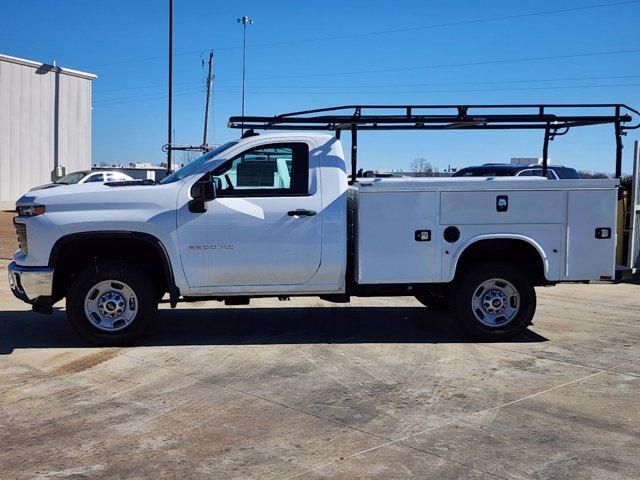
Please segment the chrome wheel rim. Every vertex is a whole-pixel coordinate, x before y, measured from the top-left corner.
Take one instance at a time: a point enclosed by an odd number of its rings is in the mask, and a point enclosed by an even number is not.
[[[471,302],[472,311],[477,320],[484,325],[492,328],[503,327],[509,324],[514,320],[518,313],[520,308],[520,297],[519,293],[512,283],[500,278],[495,278],[486,281],[481,284],[475,289]]]
[[[138,309],[138,300],[132,288],[123,282],[115,280],[107,280],[98,283],[90,288],[85,298],[84,307],[84,311],[87,318],[93,326],[101,330],[111,332],[119,331],[127,327],[135,320]]]

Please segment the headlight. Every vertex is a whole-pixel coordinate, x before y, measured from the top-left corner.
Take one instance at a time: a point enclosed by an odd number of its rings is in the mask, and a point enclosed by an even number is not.
[[[45,205],[29,205],[27,206],[17,206],[16,209],[19,216],[26,217],[35,216],[40,215],[45,213]]]

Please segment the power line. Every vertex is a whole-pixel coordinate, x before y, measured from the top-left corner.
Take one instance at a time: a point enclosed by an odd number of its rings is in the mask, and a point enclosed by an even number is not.
[[[398,83],[391,85],[364,85],[360,84],[338,85],[254,85],[254,88],[271,89],[304,89],[309,88],[326,90],[336,88],[354,89],[365,88],[384,88],[407,87],[444,87],[470,85],[496,85],[518,83],[535,83],[558,82],[580,81],[589,80],[616,80],[626,78],[640,78],[640,75],[608,75],[606,76],[574,77],[548,78],[520,79],[502,80],[489,80],[466,82],[443,82],[421,83]],[[131,90],[161,89],[165,89],[167,85],[156,85],[158,84],[133,87],[115,88],[104,90],[95,91],[94,94],[109,92],[115,92]],[[133,97],[123,97],[103,98],[98,100],[98,102],[107,102],[113,100],[121,100],[129,98],[136,98],[140,97],[137,95]],[[184,82],[174,83],[174,85],[202,85],[202,80],[198,80],[190,82]],[[226,82],[234,82],[234,80],[216,80],[217,83]],[[142,95],[156,96],[158,93],[149,93]],[[227,87],[233,87],[238,86],[228,84]]]
[[[418,87],[429,86],[452,86],[475,85],[510,84],[517,83],[538,83],[568,81],[602,80],[640,78],[640,75],[621,75],[619,76],[597,76],[575,77],[568,77],[549,79],[518,79],[494,81],[456,82],[409,83],[408,84],[378,85],[364,85],[360,84],[338,85],[277,85],[254,85],[254,88],[271,89],[304,89],[308,88],[317,89],[345,88],[349,89],[368,88]],[[234,87],[237,85],[227,85]]]
[[[153,93],[151,94],[137,95],[125,97],[119,97],[107,99],[99,100],[93,106],[98,106],[113,102],[114,101],[120,102],[130,100],[163,98],[167,98],[167,94],[162,97],[158,97],[159,93]],[[205,92],[204,91],[201,85],[200,87],[194,88],[183,89],[176,91],[181,95],[185,93],[196,94]]]
[[[629,49],[627,50],[622,50],[599,52],[588,52],[584,53],[520,58],[512,59],[489,60],[472,62],[466,62],[446,64],[437,64],[418,66],[363,70],[343,72],[317,73],[289,75],[272,76],[268,77],[258,77],[262,79],[294,78],[335,76],[381,73],[435,69],[455,68],[462,67],[528,62],[532,61],[555,60],[559,59],[578,58],[601,56],[635,53],[640,52],[640,49]]]
[[[417,26],[350,34],[303,39],[248,45],[247,48],[263,48],[268,47],[339,40],[408,32],[468,25],[508,20],[566,13],[627,5],[640,3],[640,0],[627,0],[629,1],[616,2],[561,9],[492,17]],[[103,63],[85,65],[85,67],[100,67],[165,59],[166,55],[158,55],[146,57]],[[216,52],[241,49],[242,45],[214,48]],[[175,53],[173,57],[201,54],[203,50]]]
[[[556,86],[534,87],[524,87],[504,88],[496,89],[492,88],[488,89],[458,89],[436,90],[419,90],[397,91],[378,91],[360,92],[330,91],[328,92],[300,91],[293,92],[287,91],[278,92],[253,90],[249,93],[256,94],[294,94],[311,95],[316,94],[325,95],[329,94],[336,95],[350,95],[393,94],[412,94],[435,93],[456,93],[479,92],[495,92],[518,91],[552,90],[563,89],[580,89],[601,88],[626,87],[639,86],[640,83],[630,83],[628,84],[611,84],[589,85],[572,85]],[[232,91],[225,91],[220,93],[238,93],[234,90]]]
[[[157,97],[134,99],[126,101],[119,101],[104,103],[96,104],[92,107],[102,107],[116,105],[134,103],[147,102],[167,99],[168,95],[155,96]],[[196,92],[176,94],[172,95],[175,97],[179,97],[197,95],[201,94],[203,92],[200,91]]]
[[[105,99],[98,100],[97,103],[103,103],[112,101],[116,101],[134,99],[143,98],[154,97],[159,95],[159,93],[150,93],[148,94],[137,95],[122,97],[117,97]],[[198,87],[193,87],[189,88],[181,89],[176,92],[180,93],[191,92],[198,93],[205,92],[202,86]]]
[[[433,24],[411,27],[406,27],[386,30],[322,37],[311,39],[292,40],[252,45],[251,48],[276,46],[295,44],[339,40],[373,36],[400,33],[423,30],[434,29],[467,25],[532,17],[556,14],[569,13],[579,11],[595,9],[640,3],[640,0],[628,0],[630,1],[617,2],[578,7],[510,15],[467,20],[453,22]]]
[[[521,83],[537,83],[567,81],[604,80],[631,78],[640,78],[640,75],[622,75],[618,76],[595,76],[573,77],[538,79],[511,79],[495,81],[450,82],[417,83],[407,84],[381,85],[344,85],[334,86],[322,85],[318,86],[302,85],[282,85],[274,86],[264,85],[262,86],[256,85],[255,88],[267,88],[271,89],[284,88],[289,89],[312,88],[316,89],[335,88],[347,88],[351,89],[362,88],[384,88],[422,86],[451,86],[504,84]],[[117,91],[135,89],[158,88],[166,88],[166,85],[150,85],[130,88],[116,89],[108,90],[111,91]],[[129,97],[121,97],[109,98],[98,100],[98,102],[102,102],[114,100],[121,100],[142,97],[139,95]],[[176,85],[201,85],[201,81],[194,81],[192,82],[182,82]],[[217,80],[217,83],[236,81],[234,80]],[[141,96],[153,96],[158,95],[155,93],[149,93]],[[234,85],[225,85],[233,87]]]
[[[102,89],[98,88],[94,89],[94,93],[100,93],[116,91],[139,90],[146,89],[150,89],[159,88],[166,89],[167,85],[166,84],[159,84],[149,85],[130,87],[114,88],[108,89]],[[188,85],[201,84],[201,81],[191,81],[187,82],[174,82],[174,85]]]
[[[263,94],[272,95],[281,93],[284,94],[296,94],[311,95],[318,94],[325,95],[329,94],[338,95],[360,95],[383,94],[399,94],[452,93],[487,92],[534,91],[539,90],[582,89],[605,88],[614,88],[635,87],[640,86],[640,83],[631,83],[627,84],[614,84],[562,86],[534,87],[522,87],[493,89],[460,89],[438,90],[385,91],[369,92],[295,92],[285,91],[281,92],[263,91],[252,90],[250,93],[255,94]],[[168,95],[164,95],[151,98],[142,98],[96,104],[93,107],[98,107],[152,101],[166,99]],[[222,90],[218,89],[217,94],[223,94],[236,95],[239,90]],[[200,94],[201,90],[197,92],[185,93],[178,94],[173,96],[187,96]]]
[[[100,67],[116,65],[132,63],[140,63],[148,61],[157,60],[166,60],[166,55],[156,55],[158,56],[141,57],[133,59],[123,60],[105,63],[93,64],[86,65],[82,68]],[[200,50],[198,51],[193,51],[178,53],[173,54],[174,57],[179,56],[185,56],[199,54],[203,52]]]

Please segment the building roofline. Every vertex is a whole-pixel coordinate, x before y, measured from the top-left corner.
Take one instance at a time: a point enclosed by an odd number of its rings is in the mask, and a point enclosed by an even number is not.
[[[59,67],[47,64],[26,59],[0,54],[0,61],[28,66],[38,69],[44,68],[47,72],[50,71],[86,79],[91,80],[95,80],[99,77],[95,74],[66,68]]]

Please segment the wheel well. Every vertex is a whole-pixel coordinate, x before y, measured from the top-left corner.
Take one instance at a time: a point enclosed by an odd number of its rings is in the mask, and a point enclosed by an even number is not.
[[[159,293],[171,292],[175,289],[171,269],[161,244],[153,237],[124,235],[122,236],[82,234],[60,239],[53,248],[50,259],[49,266],[54,267],[53,294],[54,299],[60,299],[65,296],[68,287],[77,273],[88,265],[111,261],[119,261],[144,268],[156,284]]]
[[[539,252],[534,246],[524,240],[514,239],[489,239],[478,241],[467,247],[459,257],[456,267],[455,278],[473,264],[495,261],[512,264],[523,270],[526,275],[531,278],[535,285],[542,285],[550,283],[545,279],[543,261]]]

